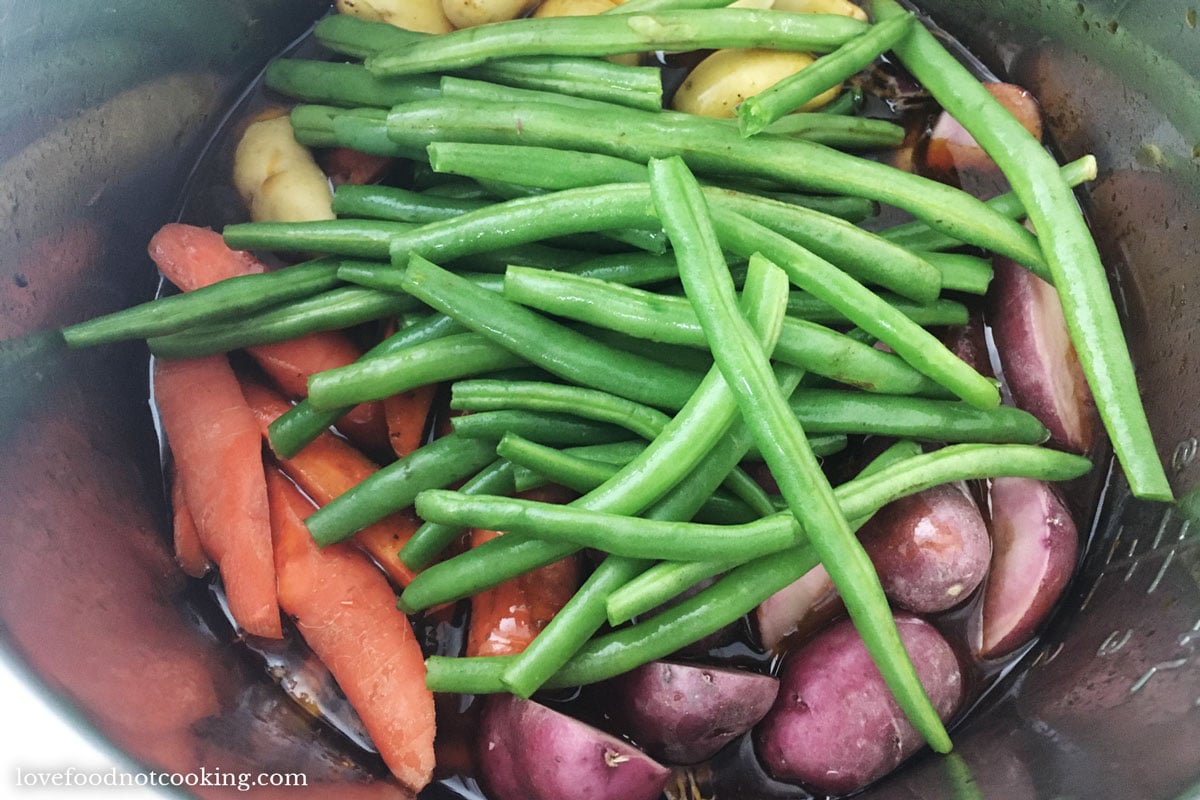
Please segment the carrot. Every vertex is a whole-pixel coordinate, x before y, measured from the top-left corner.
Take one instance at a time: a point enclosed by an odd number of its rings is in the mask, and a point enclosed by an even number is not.
[[[220,234],[208,229],[179,223],[163,225],[149,244],[149,254],[165,277],[183,291],[191,291],[231,277],[264,272],[267,267],[249,253],[228,248]],[[347,365],[357,360],[363,352],[343,334],[331,331],[311,334],[289,341],[249,348],[248,352],[284,392],[296,398],[307,395],[307,379],[317,372]],[[355,407],[338,422],[339,428],[357,443],[371,450],[381,450],[387,447],[387,434],[382,409],[378,403],[367,403]]]
[[[512,655],[522,652],[574,594],[579,584],[579,562],[572,556],[504,582],[472,596],[466,656],[491,656]],[[548,488],[522,493],[523,497],[551,502],[564,500],[556,490]],[[473,529],[470,534],[472,547],[477,547],[503,534],[495,531]]]
[[[265,272],[266,266],[247,251],[236,251],[226,246],[221,234],[208,229],[180,223],[169,223],[160,228],[152,238],[148,247],[149,255],[166,278],[182,291],[192,291],[232,277]]]
[[[292,458],[279,460],[284,472],[293,480],[318,504],[324,505],[359,483],[378,469],[376,465],[343,440],[326,431]],[[400,586],[407,586],[415,575],[399,558],[399,551],[420,524],[411,514],[396,513],[357,533],[352,541],[370,556],[390,578]],[[258,384],[243,383],[243,393],[255,416],[262,438],[267,441],[269,425],[292,407],[283,397]]]
[[[376,156],[345,148],[332,148],[323,152],[318,159],[320,166],[335,187],[346,184],[362,185],[373,183],[382,178],[396,162],[394,158],[383,156]]]
[[[435,383],[387,397],[382,401],[389,439],[394,453],[401,459],[420,447],[424,437],[427,421],[439,388]]]
[[[359,553],[341,543],[318,549],[302,521],[315,509],[280,472],[271,467],[267,473],[280,605],[294,620],[303,638],[329,669],[364,724],[386,765],[403,786],[417,792],[430,781],[434,764],[435,711],[433,693],[426,687],[423,655],[407,618],[396,607],[396,598],[386,579]]]
[[[223,355],[174,361],[157,360],[154,372],[154,390],[161,421],[172,450],[175,466],[182,481],[187,507],[191,510],[203,550],[217,562],[234,620],[250,634],[274,638],[282,637],[278,605],[260,436],[254,416],[245,402],[234,373]]]
[[[171,501],[173,514],[173,534],[176,560],[187,575],[198,578],[203,577],[211,567],[211,563],[201,544],[195,522],[187,503],[183,487],[183,482],[179,477],[177,469],[172,469]]]

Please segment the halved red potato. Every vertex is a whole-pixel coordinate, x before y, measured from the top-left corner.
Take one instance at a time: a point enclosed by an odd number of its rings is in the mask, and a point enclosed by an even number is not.
[[[772,677],[741,670],[655,661],[638,668],[616,679],[613,684],[618,696],[619,715],[633,739],[653,756],[665,763],[679,765],[695,764],[707,760],[728,743],[752,728],[770,709],[778,692],[779,681]]]
[[[925,163],[930,169],[940,172],[950,172],[954,170],[999,171],[994,162],[955,118],[943,111],[933,126],[925,156]],[[1030,133],[1040,140],[1042,135],[1042,122],[1040,109],[1036,100],[1026,89],[1012,84],[1002,83],[986,83],[985,87],[1001,104],[1005,106]]]
[[[1060,301],[1055,288],[1015,263],[1004,259],[996,259],[995,274],[989,294],[989,320],[1005,380],[1016,405],[1037,417],[1051,431],[1051,441],[1059,447],[1083,454],[1092,446],[1096,424],[1095,406],[1074,347],[1070,340]]]
[[[1052,610],[1074,571],[1078,554],[1078,533],[1070,512],[1048,483],[1026,478],[997,478],[991,482],[990,496],[993,555],[980,616],[980,657],[995,658],[1009,653],[1030,639]]]

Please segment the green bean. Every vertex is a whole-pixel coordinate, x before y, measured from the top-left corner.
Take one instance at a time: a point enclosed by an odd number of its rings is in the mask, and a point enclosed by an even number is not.
[[[351,107],[370,106],[385,108],[398,104],[440,96],[439,82],[435,76],[417,75],[399,79],[375,77],[362,65],[282,58],[272,61],[268,66],[263,79],[269,88],[303,102]]]
[[[302,104],[295,106],[289,114],[294,136],[299,143],[311,147],[331,147],[337,145],[332,123],[336,116],[343,113],[344,109],[327,105]]]
[[[525,185],[550,190],[562,190],[603,184],[644,182],[646,178],[645,166],[622,158],[596,153],[575,152],[546,147],[528,147],[504,144],[486,144],[455,142],[432,142],[427,149],[430,165],[437,171],[488,180],[506,179],[520,182]],[[521,163],[522,169],[514,175],[513,163]]]
[[[921,257],[940,271],[942,278],[942,286],[944,290],[958,291],[978,295],[985,294],[993,276],[993,268],[988,260],[972,255],[954,253],[924,252]]]
[[[258,345],[284,341],[313,332],[342,329],[366,322],[404,314],[420,307],[412,298],[355,287],[345,287],[331,290],[312,297],[286,303],[234,321],[202,325],[176,333],[149,338],[148,344],[152,353],[163,358],[193,358]]]
[[[864,91],[859,87],[849,87],[840,92],[837,98],[819,109],[819,113],[838,115],[855,115],[861,110],[864,104]]]
[[[880,236],[906,248],[922,251],[936,251],[962,246],[962,241],[937,231],[924,222],[917,220],[880,231]],[[1059,174],[1071,189],[1097,177],[1097,163],[1094,155],[1087,155],[1059,168]],[[996,212],[1013,219],[1023,218],[1026,214],[1025,208],[1015,193],[1009,192],[987,200],[986,204]]]
[[[902,126],[883,120],[827,112],[824,108],[816,113],[791,113],[766,128],[764,132],[778,136],[796,138],[845,150],[862,149],[894,148],[903,143],[905,132]]]
[[[447,336],[357,361],[349,365],[317,373],[309,378],[309,401],[315,409],[339,409],[369,400],[380,400],[395,394],[425,385],[526,364],[524,359],[479,334],[469,332]]]
[[[590,510],[629,512],[639,510],[668,491],[700,461],[733,422],[732,387],[726,386],[715,367],[685,406],[638,458],[621,469],[617,476],[571,504]],[[650,565],[647,561],[610,554],[593,572],[578,591],[500,677],[517,696],[528,697],[561,667],[606,621],[606,596]],[[761,354],[772,351],[783,319],[782,289],[787,286],[784,274],[772,265],[763,262],[750,265],[744,296],[746,318],[737,307],[734,311],[746,326]],[[695,423],[703,419],[705,428]]]
[[[527,186],[550,190],[569,189],[608,183],[640,182],[646,178],[644,165],[622,158],[602,154],[552,148],[505,144],[450,142],[432,142],[427,149],[431,165],[438,171],[475,177],[481,180],[517,180]],[[854,222],[873,216],[879,211],[874,203],[866,199],[842,196],[804,195],[792,193],[763,193],[766,197]],[[514,175],[511,166],[516,160],[524,166],[519,175]]]
[[[282,458],[291,458],[354,406],[348,405],[320,410],[316,409],[308,399],[304,398],[269,425],[269,442],[274,452]],[[364,360],[389,354],[422,343],[465,331],[458,323],[443,315],[437,314],[405,326],[363,355]]]
[[[686,299],[617,286],[591,278],[512,267],[505,274],[504,295],[513,301],[553,314],[616,330],[628,335],[695,347],[707,347],[694,313]],[[897,357],[851,339],[819,324],[789,317],[785,321],[775,353],[777,359],[838,381],[877,392],[893,394],[940,393],[941,388]]]
[[[374,220],[321,220],[304,222],[256,222],[227,225],[222,233],[227,245],[235,249],[260,249],[287,252],[306,252],[313,251],[371,260],[388,259],[390,242],[397,236],[417,228],[413,225],[398,222]]]
[[[589,187],[514,199],[469,212],[452,219],[430,223],[392,236],[390,250],[393,263],[404,265],[412,254],[446,261],[493,248],[523,244],[566,234],[632,228],[654,231],[658,228],[657,221],[638,200],[642,196],[633,184],[629,191],[620,191],[615,187]],[[665,248],[665,240],[658,239],[659,253]]]
[[[404,275],[405,288],[413,295],[536,365],[570,381],[658,407],[677,408],[682,407],[699,383],[699,377],[694,374],[600,345],[561,325],[514,304],[449,273],[420,257],[413,257]]]
[[[738,564],[723,560],[710,561],[663,561],[649,568],[610,595],[606,607],[609,623],[614,626],[620,625],[646,614],[678,597],[701,582],[735,568]]]
[[[418,224],[452,218],[488,205],[487,201],[445,198],[388,186],[344,184],[336,188],[333,194],[332,209],[338,217],[357,217],[405,222]]]
[[[517,409],[568,414],[620,426],[647,440],[653,439],[669,421],[668,417],[656,409],[596,390],[558,384],[527,382],[523,383],[477,380],[457,382],[452,388],[450,407],[456,410],[477,411],[494,411],[504,409]]]
[[[474,474],[495,460],[495,441],[462,438],[452,434],[434,440],[373,474],[313,513],[305,522],[319,547],[341,541],[388,515],[411,505],[419,492],[433,488],[441,488]]]
[[[902,314],[910,322],[921,327],[966,325],[969,320],[970,312],[964,304],[956,300],[941,298],[927,304],[919,304],[887,292],[874,293],[895,312]],[[841,324],[851,320],[846,313],[828,300],[802,292],[793,292],[789,299],[788,311],[789,315],[816,323]]]
[[[436,522],[495,530],[523,531],[542,539],[567,542],[580,548],[597,548],[607,553],[635,559],[701,561],[742,557],[746,560],[792,547],[800,543],[800,529],[789,515],[776,515],[769,518],[776,523],[769,526],[754,522],[735,525],[706,525],[699,523],[667,522],[582,510],[566,506],[497,496],[468,496],[450,491],[425,491],[416,499],[416,509],[419,516]]]
[[[1061,177],[1054,159],[992,95],[922,26],[917,26],[894,49],[903,64],[920,80],[949,113],[954,115],[997,163],[1022,202],[1036,231],[1061,302],[1068,329],[1099,412],[1135,496],[1170,502],[1174,497],[1160,460],[1138,390],[1136,377],[1099,252],[1073,195]],[[887,18],[900,12],[892,0],[874,0],[878,15]]]
[[[322,259],[267,273],[238,276],[182,294],[163,297],[120,311],[62,328],[62,335],[70,347],[83,347],[175,333],[197,325],[222,322],[286,302],[305,298],[338,285],[337,269],[342,262]]]
[[[719,9],[703,11],[662,11],[653,16],[631,15],[522,19],[469,28],[384,51],[366,58],[367,68],[377,75],[400,75],[436,71],[451,71],[476,66],[495,59],[517,56],[601,56],[657,50],[688,50],[730,47],[764,47],[820,52],[835,48],[862,32],[868,26],[854,19],[832,15],[813,15],[739,9]]]
[[[412,570],[419,571],[430,565],[463,531],[462,527],[433,523],[426,520],[413,534],[405,544],[399,554],[401,561]],[[478,472],[461,486],[458,491],[465,495],[484,494],[506,494],[514,491],[514,465],[501,457]]]
[[[746,98],[736,110],[742,135],[750,136],[761,132],[772,123],[809,102],[828,89],[836,86],[865,69],[904,36],[914,20],[910,14],[905,16],[897,16],[873,26],[866,32],[796,73],[781,80],[757,94]]]
[[[518,87],[555,92],[651,110],[661,108],[662,94],[661,72],[655,68],[620,65],[598,59],[538,56],[498,60],[460,73],[470,77]],[[403,30],[385,23],[370,22],[345,15],[332,15],[322,20],[314,30],[317,39],[336,52],[363,58],[390,48],[402,47],[430,36]]]
[[[768,179],[807,191],[854,195],[895,205],[966,242],[984,247],[1026,264],[1041,264],[1041,253],[1033,236],[1016,222],[997,213],[967,193],[912,174],[806,141],[765,134],[742,140],[733,126],[708,118],[656,114],[600,104],[586,114],[547,101],[497,104],[442,99],[395,106],[388,117],[388,136],[407,147],[424,147],[434,141],[522,144],[602,153],[644,163],[650,158],[682,154],[696,171],[718,176]],[[622,136],[611,136],[612,130],[622,130]]]
[[[607,443],[621,441],[628,437],[628,431],[616,425],[594,421],[569,414],[514,410],[496,410],[455,417],[450,420],[453,429],[460,437],[480,439],[498,440],[507,433],[514,433],[532,441],[544,444],[563,445],[578,445]]]
[[[921,303],[931,303],[941,290],[940,272],[922,258],[844,220],[797,205],[737,191],[712,187],[704,189],[709,200],[777,231],[862,280],[876,283]],[[433,168],[479,178],[498,177],[512,173],[511,165],[518,157],[523,165],[520,180],[538,188],[560,189],[624,182],[645,182],[645,167],[629,160],[592,153],[581,153],[545,148],[453,143],[432,144],[428,147]]]
[[[849,391],[821,389],[800,389],[792,396],[789,405],[806,430],[816,433],[831,433],[887,435],[943,442],[965,442],[1037,444],[1045,441],[1050,433],[1034,416],[1017,408],[1001,406],[990,409],[978,409],[960,401],[888,396]]]
[[[847,276],[793,242],[743,217],[716,209],[713,215],[722,243],[732,251],[748,255],[760,252],[783,267],[793,283],[836,308],[851,321],[887,344],[910,365],[946,387],[957,396],[980,408],[994,407],[1000,403],[997,387],[955,356],[935,337]]]
[[[390,138],[386,122],[386,112],[381,113],[378,109],[365,109],[361,108],[334,115],[330,121],[331,129],[325,136],[329,141],[323,144],[306,139],[300,130],[296,131],[296,141],[309,146],[339,146],[375,156],[406,159],[418,161],[424,158],[423,148],[398,144]],[[293,120],[296,113],[294,109]]]
[[[681,279],[693,302],[717,364],[727,379],[750,429],[796,519],[800,522],[843,598],[852,620],[901,709],[937,752],[950,750],[950,740],[901,642],[877,576],[866,553],[854,537],[833,492],[809,446],[803,430],[772,378],[766,355],[737,311],[733,287],[703,195],[681,159],[650,162],[651,187],[656,206],[679,260]]]

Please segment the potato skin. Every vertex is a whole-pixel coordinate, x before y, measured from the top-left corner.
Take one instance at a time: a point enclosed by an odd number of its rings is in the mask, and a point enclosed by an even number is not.
[[[851,622],[846,620],[823,632],[786,659],[780,676],[781,688],[774,706],[755,732],[761,759],[770,773],[780,780],[803,783],[819,793],[840,794],[852,792],[888,773],[920,748],[923,740],[898,707]],[[961,704],[964,688],[960,665],[950,645],[933,626],[912,615],[896,615],[900,636],[941,719],[948,719]]]
[[[875,567],[886,594],[897,605],[917,613],[940,612],[956,606],[974,592],[986,575],[991,554],[991,546],[985,522],[974,500],[960,484],[945,484],[893,501],[879,511],[860,531],[860,538]]]
[[[866,12],[862,8],[847,0],[775,0],[771,7],[775,10],[793,13],[806,13],[833,14],[851,17],[867,23],[868,19]]]
[[[1007,259],[995,259],[995,276],[989,291],[989,321],[1006,382],[1016,405],[1032,414],[1048,428],[1054,446],[1084,454],[1092,446],[1097,422],[1094,401],[1068,333],[1060,301],[1054,287]]]
[[[990,492],[991,522],[994,550],[981,610],[981,641],[979,655],[984,658],[996,658],[1011,652],[1031,638],[1052,610],[1074,571],[1078,555],[1079,538],[1076,526],[1069,511],[1048,483],[1023,478],[997,478],[992,481]]]
[[[747,98],[764,90],[813,63],[814,57],[804,53],[759,49],[725,49],[714,52],[699,63],[687,77],[674,96],[672,107],[677,111],[718,118],[730,118],[735,115],[737,106]],[[807,110],[818,108],[833,99],[837,93],[836,88],[820,95],[800,109]]]
[[[443,11],[441,0],[337,0],[336,6],[339,12],[359,17],[368,21],[383,22],[408,30],[433,34],[444,34],[452,31],[454,27]]]
[[[462,28],[515,19],[524,15],[537,5],[537,0],[441,0],[442,9],[445,15],[455,27]]]
[[[479,742],[479,761],[484,781],[495,800],[658,800],[671,772],[631,745],[586,724],[536,703],[507,695],[495,695],[488,698],[483,712]]]
[[[665,763],[679,765],[695,764],[710,758],[729,742],[752,728],[770,709],[778,692],[779,681],[772,677],[739,670],[656,661],[645,665],[615,680],[613,686],[618,694],[619,713],[631,736],[654,757]]]
[[[280,109],[266,114],[252,122],[245,130],[234,151],[233,183],[249,210],[253,221],[304,221],[334,219],[331,204],[332,195],[328,180],[315,161],[309,150],[295,141],[289,116]]]

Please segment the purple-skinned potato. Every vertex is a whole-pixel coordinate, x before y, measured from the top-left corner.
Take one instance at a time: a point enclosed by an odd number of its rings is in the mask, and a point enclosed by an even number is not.
[[[651,755],[667,764],[690,765],[707,760],[728,743],[756,725],[772,706],[779,688],[779,681],[772,677],[741,670],[655,661],[627,673],[613,681],[620,717],[633,739]]]
[[[1085,453],[1090,449],[1095,435],[1096,417],[1094,403],[1075,350],[1070,340],[1058,295],[1052,286],[1015,263],[1004,259],[996,259],[994,277],[989,293],[989,320],[1005,380],[1015,405],[1032,414],[1050,430],[1052,444],[1074,452]]]
[[[990,496],[993,555],[985,588],[979,623],[980,657],[995,658],[1009,653],[1030,639],[1050,613],[1073,573],[1078,555],[1078,533],[1070,512],[1049,484],[1028,478],[998,478],[991,481]]]
[[[991,546],[986,525],[975,501],[962,484],[943,484],[889,503],[860,529],[860,539],[872,561],[887,596],[898,606],[917,613],[933,613],[947,610],[961,603],[981,584],[988,570]]]
[[[844,606],[830,577],[823,566],[817,565],[803,576],[764,600],[755,611],[754,619],[761,644],[769,651],[779,651],[785,648],[788,642],[803,640],[831,622],[844,611]]]
[[[819,634],[785,660],[780,676],[781,688],[775,704],[755,733],[760,756],[767,770],[778,780],[801,783],[819,793],[838,794],[852,793],[888,773],[921,748],[923,740],[897,705],[852,623],[848,619]],[[961,704],[964,688],[960,665],[950,645],[932,625],[912,615],[898,614],[896,620],[902,641],[939,716],[946,721]]]
[[[483,780],[494,800],[558,800],[569,797],[575,800],[658,800],[671,771],[630,744],[571,717],[534,702],[509,695],[495,695],[488,698],[482,717],[479,745],[479,763]]]

